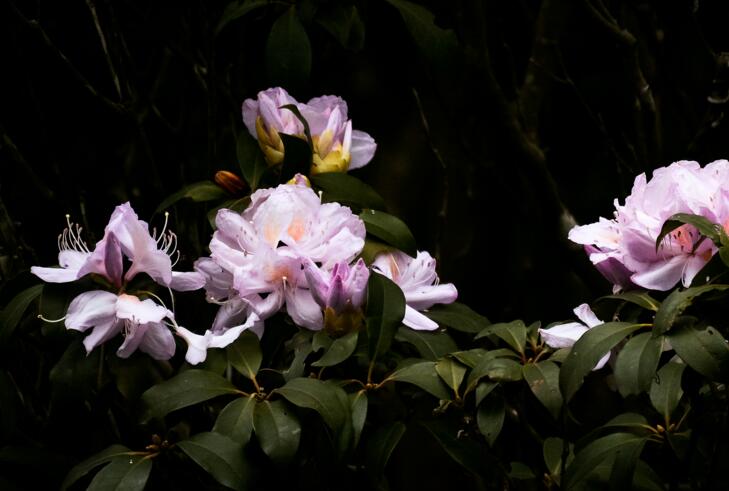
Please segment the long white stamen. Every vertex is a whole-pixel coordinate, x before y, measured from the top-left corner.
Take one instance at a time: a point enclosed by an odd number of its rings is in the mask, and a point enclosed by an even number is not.
[[[64,316],[59,319],[49,319],[45,318],[42,314],[38,314],[37,317],[38,318],[46,322],[51,323],[56,323],[63,322],[66,318],[66,316]]]
[[[78,225],[70,221],[70,215],[66,213],[67,228],[64,229],[62,233],[58,235],[57,244],[60,252],[61,251],[71,250],[84,253],[90,253],[90,251],[81,237],[81,235],[83,228]]]

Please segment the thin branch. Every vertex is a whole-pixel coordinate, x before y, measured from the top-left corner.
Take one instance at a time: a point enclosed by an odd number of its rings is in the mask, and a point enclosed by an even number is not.
[[[86,0],[87,5],[93,18],[96,30],[99,37],[101,46],[110,72],[120,101],[123,99],[121,88],[121,85],[112,60],[108,50],[106,39],[104,34],[97,14],[96,7],[93,0]]]

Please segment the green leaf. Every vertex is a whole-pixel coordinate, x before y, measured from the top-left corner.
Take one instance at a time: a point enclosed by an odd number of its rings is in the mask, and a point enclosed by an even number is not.
[[[477,414],[477,423],[479,430],[490,446],[493,446],[503,427],[505,416],[505,403],[503,397],[496,395],[492,395],[484,400],[478,407]]]
[[[524,348],[526,343],[527,329],[523,321],[517,320],[509,323],[498,323],[490,325],[477,334],[474,338],[476,340],[489,335],[495,335],[504,341],[518,353],[524,354]]]
[[[371,475],[378,477],[383,475],[386,465],[393,451],[404,434],[406,430],[406,426],[400,422],[396,421],[379,428],[374,432],[368,440],[366,445],[365,456],[367,469]]]
[[[477,384],[475,392],[475,405],[479,406],[486,396],[488,396],[499,384],[495,382],[482,381]]]
[[[178,442],[177,446],[219,483],[229,488],[236,489],[244,489],[246,481],[245,477],[247,473],[246,462],[243,455],[242,446],[229,438],[214,432],[207,432],[197,434],[186,440]]]
[[[322,12],[317,12],[316,21],[336,39],[342,47],[356,51],[362,49],[364,44],[365,32],[364,24],[361,19],[357,7],[353,5],[341,5],[336,3],[330,8]]]
[[[417,250],[415,238],[405,223],[397,217],[384,212],[371,209],[366,209],[361,212],[359,216],[365,224],[367,233],[378,238],[413,257],[417,256]]]
[[[601,299],[614,299],[632,303],[641,307],[647,310],[657,311],[661,304],[662,303],[651,297],[647,292],[633,291],[625,292],[619,294],[601,297]]]
[[[308,80],[311,70],[312,56],[311,46],[308,36],[297,15],[296,7],[292,4],[273,24],[266,44],[265,63],[269,81],[271,85],[276,85],[295,88],[302,88]]]
[[[616,453],[610,478],[610,487],[614,490],[618,490],[631,489],[633,484],[634,476],[637,465],[640,460],[640,455],[648,439],[643,437],[643,441],[639,441]]]
[[[294,354],[294,358],[288,369],[282,371],[285,380],[288,381],[303,376],[305,368],[305,360],[313,350],[311,339],[312,339],[312,332],[307,330],[301,330],[292,338],[290,342],[293,346]]]
[[[561,472],[561,466],[564,449],[564,442],[561,438],[553,437],[549,437],[544,440],[543,447],[543,456],[545,464],[550,476],[559,483],[559,476]]]
[[[450,353],[457,351],[458,347],[451,337],[445,331],[439,331],[431,332],[411,329],[405,326],[401,326],[396,334],[395,339],[401,342],[406,342],[413,345],[424,359],[434,361]]]
[[[315,174],[310,177],[311,182],[314,187],[323,191],[322,196],[322,202],[337,202],[352,208],[362,209],[366,208],[378,210],[384,210],[386,207],[384,200],[372,187],[355,177],[345,173],[337,172]]]
[[[560,369],[555,363],[548,361],[532,363],[523,366],[523,375],[532,392],[556,420],[558,419],[563,402],[559,387],[559,375]]]
[[[464,304],[455,302],[447,305],[437,305],[425,313],[426,316],[440,325],[460,331],[470,333],[477,333],[482,331],[484,327],[490,324],[490,321],[485,317],[477,313]]]
[[[231,22],[244,16],[255,9],[262,7],[270,3],[270,0],[238,0],[229,2],[224,10],[215,30],[215,37]]]
[[[445,452],[452,460],[467,470],[477,476],[484,472],[484,468],[493,468],[498,465],[495,460],[483,451],[483,447],[473,439],[465,438],[459,438],[459,428],[453,424],[449,424],[441,419],[421,423],[424,428],[430,433]]]
[[[436,371],[435,362],[426,361],[413,364],[397,370],[388,376],[386,380],[410,383],[417,386],[441,400],[451,400],[451,395],[447,386],[440,377]]]
[[[647,440],[646,436],[637,436],[632,433],[623,433],[622,432],[608,435],[593,441],[579,451],[576,455],[574,460],[566,470],[565,480],[564,484],[566,489],[570,489],[575,487],[582,483],[593,471],[600,463],[619,453],[625,453],[634,454],[637,449],[641,449]]]
[[[435,370],[444,382],[458,395],[458,390],[464,378],[467,368],[455,361],[449,358],[443,358],[435,362]]]
[[[274,391],[281,395],[294,405],[314,410],[320,414],[327,425],[335,432],[344,424],[346,419],[350,418],[349,407],[342,405],[341,400],[337,392],[344,392],[341,388],[334,385],[325,383],[317,379],[307,378],[296,378],[289,381],[282,387]]]
[[[374,360],[389,350],[396,331],[404,317],[405,309],[405,297],[399,286],[383,275],[376,273],[372,273],[369,278],[367,288],[366,325],[368,339],[370,360]]]
[[[310,129],[308,122],[299,110],[299,108],[294,104],[287,104],[279,107],[279,109],[284,109],[292,112],[302,125],[304,129],[304,134],[307,143],[311,152],[313,152],[313,142]]]
[[[252,137],[246,129],[240,132],[237,138],[236,145],[236,154],[240,170],[245,180],[252,191],[256,189],[267,167],[263,153],[260,148],[257,140]]]
[[[358,336],[358,332],[354,331],[334,340],[320,359],[312,363],[312,366],[317,367],[327,367],[336,365],[348,359],[354,352],[357,346]]]
[[[221,200],[227,197],[227,193],[216,184],[210,181],[201,181],[189,185],[174,193],[165,199],[155,210],[155,214],[163,211],[167,209],[172,205],[183,199],[189,199],[195,202],[206,202],[210,201]]]
[[[521,364],[514,360],[509,358],[485,356],[472,370],[468,377],[467,383],[466,394],[472,391],[483,377],[487,377],[492,381],[514,382],[522,379],[522,368]]]
[[[296,453],[299,446],[301,427],[299,422],[294,413],[288,409],[283,401],[263,401],[256,404],[254,411],[254,429],[259,442],[264,453],[276,463],[285,463],[291,460]]]
[[[387,2],[396,8],[400,13],[410,34],[423,54],[431,63],[439,64],[447,60],[452,54],[452,50],[458,46],[458,41],[453,31],[440,28],[435,23],[433,14],[422,6],[406,0],[387,0]]]
[[[655,337],[649,332],[645,332],[632,337],[625,345],[617,356],[614,373],[619,392],[623,397],[640,394],[649,388],[656,371],[662,350],[663,339]]]
[[[241,397],[233,401],[225,406],[218,416],[212,431],[228,437],[239,444],[244,446],[250,439],[253,428],[253,411],[257,402],[254,396],[248,397]]]
[[[508,475],[509,478],[519,480],[525,480],[534,479],[537,477],[534,473],[526,464],[519,462],[510,462],[510,469]]]
[[[684,364],[673,362],[669,362],[662,367],[658,372],[650,388],[649,394],[652,405],[664,418],[667,425],[671,420],[671,416],[678,405],[683,394],[681,383],[682,375],[685,368]]]
[[[360,253],[359,257],[363,259],[368,266],[371,266],[374,261],[380,254],[387,253],[391,253],[396,250],[394,247],[366,237],[364,247]]]
[[[284,134],[279,134],[284,146],[284,158],[281,170],[280,182],[286,182],[293,178],[297,174],[308,174],[312,161],[312,152],[307,142],[296,136]]]
[[[73,467],[68,473],[61,485],[61,491],[64,491],[79,479],[87,474],[92,470],[100,465],[107,463],[117,458],[130,455],[130,449],[122,445],[114,444],[86,459]],[[126,460],[128,461],[128,456]]]
[[[37,298],[41,295],[44,286],[41,284],[27,288],[15,296],[5,307],[0,314],[0,345],[10,338],[23,316],[29,305]]]
[[[348,395],[351,404],[350,411],[351,409],[353,432],[353,448],[357,447],[365,423],[368,410],[368,398],[366,389],[363,389],[359,391]]]
[[[476,348],[471,350],[461,351],[456,351],[451,353],[451,357],[452,356],[465,365],[471,368],[473,368],[483,359],[488,356],[492,358],[495,357],[489,354],[495,350],[489,351],[482,348]],[[512,350],[508,350],[509,352],[513,354]]]
[[[658,336],[668,331],[673,325],[682,312],[691,305],[696,297],[711,291],[723,291],[729,289],[729,285],[709,284],[690,288],[683,290],[674,290],[663,302],[655,315],[654,326],[652,331],[654,336]]]
[[[262,354],[258,337],[253,333],[249,331],[245,331],[240,335],[236,341],[226,347],[229,362],[239,373],[252,380],[254,379],[259,370],[262,359]]]
[[[116,457],[100,471],[96,474],[86,491],[130,491],[143,490],[145,486],[152,468],[152,460],[141,455],[128,455],[130,456]]]
[[[704,329],[698,329],[691,326],[682,326],[672,331],[667,336],[673,348],[682,360],[699,373],[712,380],[719,380],[724,381],[729,379],[729,348],[726,341],[718,331],[710,326]]]
[[[622,340],[636,330],[642,327],[641,325],[621,322],[609,322],[592,328],[583,334],[573,346],[560,371],[560,387],[566,402],[570,401],[582,384],[584,377],[592,371],[600,359]]]
[[[193,369],[185,371],[165,382],[150,388],[142,396],[142,402],[146,409],[141,420],[145,422],[153,418],[160,418],[175,410],[202,402],[224,394],[233,394],[239,392],[232,384],[224,378],[211,372]]]
[[[722,244],[721,233],[724,232],[721,226],[712,222],[703,216],[684,213],[678,213],[673,215],[664,223],[660,232],[656,240],[655,249],[658,250],[666,235],[685,224],[693,225],[700,234],[712,240],[717,246]]]

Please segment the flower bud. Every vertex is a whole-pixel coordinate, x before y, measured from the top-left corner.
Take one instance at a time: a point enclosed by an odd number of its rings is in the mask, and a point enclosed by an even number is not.
[[[221,170],[214,175],[214,182],[220,187],[230,194],[234,196],[242,195],[248,188],[247,183],[235,174],[229,171]]]

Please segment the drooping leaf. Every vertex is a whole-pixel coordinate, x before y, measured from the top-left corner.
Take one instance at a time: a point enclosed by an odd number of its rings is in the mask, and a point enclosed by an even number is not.
[[[502,396],[495,394],[491,394],[482,401],[477,410],[477,423],[479,430],[490,446],[493,446],[503,427],[505,415],[505,404]]]
[[[241,445],[227,437],[215,432],[207,432],[197,434],[188,439],[176,443],[178,447],[217,481],[221,484],[232,489],[243,489],[245,485],[247,472],[246,465]]]
[[[122,445],[114,444],[86,459],[73,467],[68,473],[61,485],[61,491],[64,491],[85,475],[98,466],[109,462],[117,458],[130,455],[130,449]]]
[[[11,337],[17,326],[20,322],[24,314],[28,307],[34,300],[40,296],[43,290],[43,284],[35,285],[24,290],[15,296],[5,307],[0,313],[0,345],[4,344],[5,341]]]
[[[284,402],[280,401],[264,401],[257,403],[254,409],[254,429],[259,442],[264,453],[276,463],[285,463],[291,460],[298,450],[301,430],[300,424],[294,413],[290,411]]]
[[[326,424],[334,431],[338,431],[350,416],[348,405],[342,405],[342,400],[337,393],[344,391],[335,385],[325,383],[317,379],[309,378],[296,378],[289,381],[282,387],[274,391],[281,395],[294,405],[314,410],[319,413]]]
[[[573,346],[560,371],[560,388],[566,402],[570,401],[582,384],[585,376],[592,371],[602,357],[627,336],[642,326],[638,324],[619,322],[610,322],[592,328],[583,334]]]
[[[296,6],[292,5],[273,24],[267,41],[265,55],[268,78],[272,85],[276,85],[295,88],[300,88],[308,81],[311,69],[312,56],[311,45],[307,34],[298,17]]]
[[[417,253],[416,241],[406,224],[398,218],[385,212],[372,209],[366,209],[361,212],[359,216],[365,224],[367,233],[382,240],[386,243],[391,245],[411,256],[415,257]]]
[[[255,334],[249,331],[241,333],[238,339],[226,347],[227,356],[230,363],[239,373],[250,379],[254,379],[259,369],[262,359],[259,340]]]
[[[145,487],[148,478],[152,468],[152,460],[141,455],[128,455],[115,458],[95,475],[87,489],[93,491],[142,491]]]
[[[336,365],[348,359],[354,352],[357,346],[358,336],[359,332],[354,331],[334,340],[326,350],[320,359],[312,363],[312,366],[319,367],[327,367]]]
[[[256,190],[263,175],[267,167],[263,153],[260,148],[258,142],[248,132],[246,128],[239,133],[236,143],[236,154],[240,170],[244,178],[252,190]]]
[[[464,378],[467,368],[456,361],[446,357],[435,362],[435,370],[444,382],[457,394],[458,390]]]
[[[366,328],[369,346],[369,357],[373,360],[389,350],[396,331],[404,317],[405,309],[405,299],[402,290],[388,278],[378,273],[372,273],[369,278],[367,288]]]
[[[188,199],[194,202],[206,202],[210,201],[221,200],[227,197],[226,192],[218,185],[210,181],[201,181],[189,185],[174,193],[165,199],[157,208],[155,213],[160,213],[179,201],[184,199]]]
[[[653,406],[664,418],[667,424],[671,421],[671,416],[678,405],[683,394],[681,385],[682,375],[686,365],[674,362],[670,362],[661,367],[651,385],[649,393],[650,399]]]
[[[503,340],[517,352],[523,355],[526,342],[527,334],[527,328],[522,320],[518,320],[508,323],[500,323],[492,324],[484,329],[475,336],[474,339],[479,339],[489,335],[494,335]]]
[[[217,418],[212,431],[228,437],[239,444],[243,446],[249,442],[253,428],[253,411],[257,402],[254,396],[248,397],[241,397],[233,401],[223,408]]]
[[[647,292],[633,291],[629,291],[618,294],[601,297],[601,299],[614,299],[632,303],[641,307],[647,310],[657,311],[661,304],[662,303],[651,297]]]
[[[695,298],[706,293],[714,291],[723,291],[729,289],[729,285],[712,284],[702,285],[703,286],[692,287],[682,290],[674,290],[662,303],[655,316],[654,326],[652,331],[654,336],[658,336],[667,332],[672,327],[676,320],[683,312],[687,308],[692,304]]]
[[[683,361],[699,373],[712,380],[729,381],[729,348],[726,341],[718,331],[710,326],[704,329],[698,329],[691,326],[682,326],[671,331],[667,337],[673,348]]]
[[[337,202],[355,209],[362,209],[367,208],[377,210],[385,210],[386,206],[384,200],[372,187],[355,177],[345,173],[339,172],[331,172],[317,174],[310,177],[313,186],[323,192],[322,197],[322,202]]]
[[[185,371],[165,382],[150,388],[142,396],[142,402],[146,409],[141,420],[147,421],[153,418],[160,418],[175,410],[202,402],[224,394],[233,394],[239,392],[232,384],[224,378],[211,372],[193,369]]]
[[[655,247],[657,252],[664,239],[669,233],[685,224],[694,226],[698,231],[702,235],[713,241],[717,245],[722,244],[721,236],[723,229],[720,225],[715,224],[703,216],[684,213],[678,213],[673,215],[664,223],[656,241]]]
[[[632,433],[621,433],[613,433],[593,441],[576,453],[575,458],[571,464],[566,470],[566,474],[564,477],[564,486],[568,489],[573,488],[579,485],[593,472],[597,465],[619,453],[627,453],[634,454],[637,448],[641,450],[648,438],[644,436],[637,436]]]
[[[563,402],[559,387],[559,367],[554,363],[550,361],[544,361],[536,363],[530,363],[523,366],[523,370],[524,378],[528,384],[532,392],[556,420],[558,419]]]
[[[458,350],[456,343],[446,332],[442,331],[431,332],[411,329],[401,325],[394,339],[402,342],[406,342],[415,346],[421,356],[425,359],[432,361],[454,352]]]
[[[413,364],[397,370],[388,376],[386,380],[410,383],[417,386],[441,400],[450,400],[451,396],[447,386],[435,370],[435,362],[425,361]]]
[[[648,390],[657,368],[663,344],[662,338],[653,337],[651,333],[647,332],[632,337],[625,345],[617,356],[614,373],[618,389],[623,397],[630,395],[636,395]]]
[[[437,305],[425,313],[427,317],[441,325],[460,331],[470,333],[478,333],[491,323],[487,318],[477,313],[464,304],[455,302],[447,305]]]
[[[370,474],[376,477],[382,476],[386,465],[393,451],[404,434],[406,430],[406,426],[398,420],[377,429],[367,441],[365,455],[366,455],[367,469]]]

